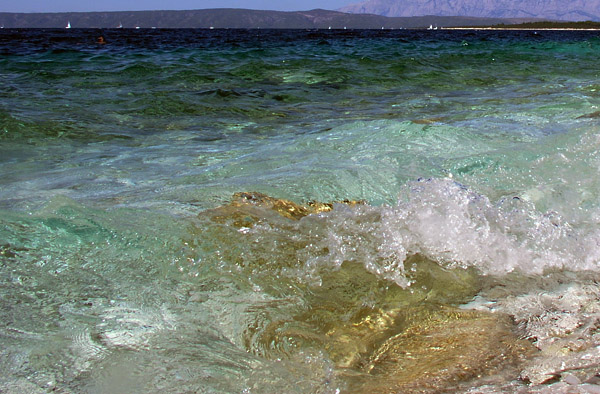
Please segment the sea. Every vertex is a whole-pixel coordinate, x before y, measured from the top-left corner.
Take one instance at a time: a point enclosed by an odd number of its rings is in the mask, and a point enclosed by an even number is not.
[[[0,393],[599,393],[600,385],[600,31],[518,30],[440,30],[0,29]]]

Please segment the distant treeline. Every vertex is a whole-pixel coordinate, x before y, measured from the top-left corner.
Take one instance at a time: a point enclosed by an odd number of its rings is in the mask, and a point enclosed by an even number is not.
[[[498,28],[531,29],[600,29],[600,22],[588,21],[577,22],[555,21],[540,21],[536,22],[529,22],[518,24],[498,24],[491,27]]]

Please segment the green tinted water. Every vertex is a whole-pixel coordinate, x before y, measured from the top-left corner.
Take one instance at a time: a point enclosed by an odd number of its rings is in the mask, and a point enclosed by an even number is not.
[[[491,354],[516,354],[508,363],[515,369],[496,370],[502,362],[489,362],[494,381],[472,381],[482,372],[473,367],[462,382],[439,377],[440,386],[540,389],[525,382],[541,382],[562,368],[594,375],[599,358],[593,351],[599,340],[584,328],[595,322],[598,230],[598,40],[594,32],[367,32],[157,31],[12,31],[0,33],[0,243],[2,390],[9,392],[328,392],[360,390],[412,390],[425,383],[415,367],[405,366],[407,378],[379,363],[385,357],[397,357],[399,342],[419,353],[418,343],[401,336],[410,332],[453,338],[474,336],[483,344],[491,338],[443,331],[455,319],[490,332],[505,332],[505,322],[491,322],[486,315],[466,315],[445,310],[470,302],[469,307],[509,314],[526,332],[519,333],[549,355],[521,365],[515,361],[524,351],[490,343]],[[312,201],[365,200],[366,205],[335,204],[333,211],[291,220],[260,204],[228,205],[234,192],[255,191],[302,204]],[[545,344],[569,342],[571,336],[585,336],[582,347],[556,355]],[[478,349],[468,349],[469,362],[482,366]],[[542,292],[548,297],[540,307],[529,299]],[[442,376],[432,362],[422,361],[433,375]],[[109,44],[95,45],[96,35],[104,34]],[[576,360],[588,357],[591,366],[581,369]],[[451,345],[443,359],[454,360]]]

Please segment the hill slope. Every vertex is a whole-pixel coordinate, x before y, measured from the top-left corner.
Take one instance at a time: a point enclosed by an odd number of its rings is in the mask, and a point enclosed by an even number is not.
[[[574,21],[589,20],[600,20],[600,0],[571,0],[567,1],[561,0],[368,0],[341,8],[341,12],[374,14],[394,17],[424,15],[463,16],[501,18],[538,18],[556,20],[570,20]]]
[[[497,18],[484,19],[480,18],[442,16],[402,17],[392,18],[379,15],[371,15],[344,13],[335,11],[321,10],[290,12],[249,10],[245,9],[207,9],[205,10],[173,11],[92,12],[68,13],[0,13],[0,25],[6,28],[64,28],[69,22],[72,28],[114,28],[121,26],[127,28],[148,28],[152,27],[163,28],[282,28],[308,29],[317,28],[323,29],[332,28],[379,29],[384,28],[422,28],[430,25],[443,26],[477,26],[504,23],[518,23],[524,20],[509,20]]]

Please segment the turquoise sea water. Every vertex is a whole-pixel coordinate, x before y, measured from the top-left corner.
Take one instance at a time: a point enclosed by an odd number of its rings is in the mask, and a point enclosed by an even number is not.
[[[455,31],[77,30],[3,30],[0,36],[0,392],[322,393],[355,392],[355,375],[368,375],[363,368],[345,366],[336,352],[338,325],[350,327],[367,311],[446,306],[504,314],[513,319],[515,333],[531,342],[538,352],[510,371],[496,370],[486,381],[474,376],[450,382],[456,392],[541,392],[544,388],[586,390],[600,370],[599,302],[600,246],[600,80],[598,32]],[[364,205],[333,204],[333,210],[292,221],[258,205],[239,211],[228,206],[236,192],[256,192],[292,202],[362,200]],[[396,335],[404,329],[401,323],[386,335]],[[108,44],[95,43],[102,34]]]

